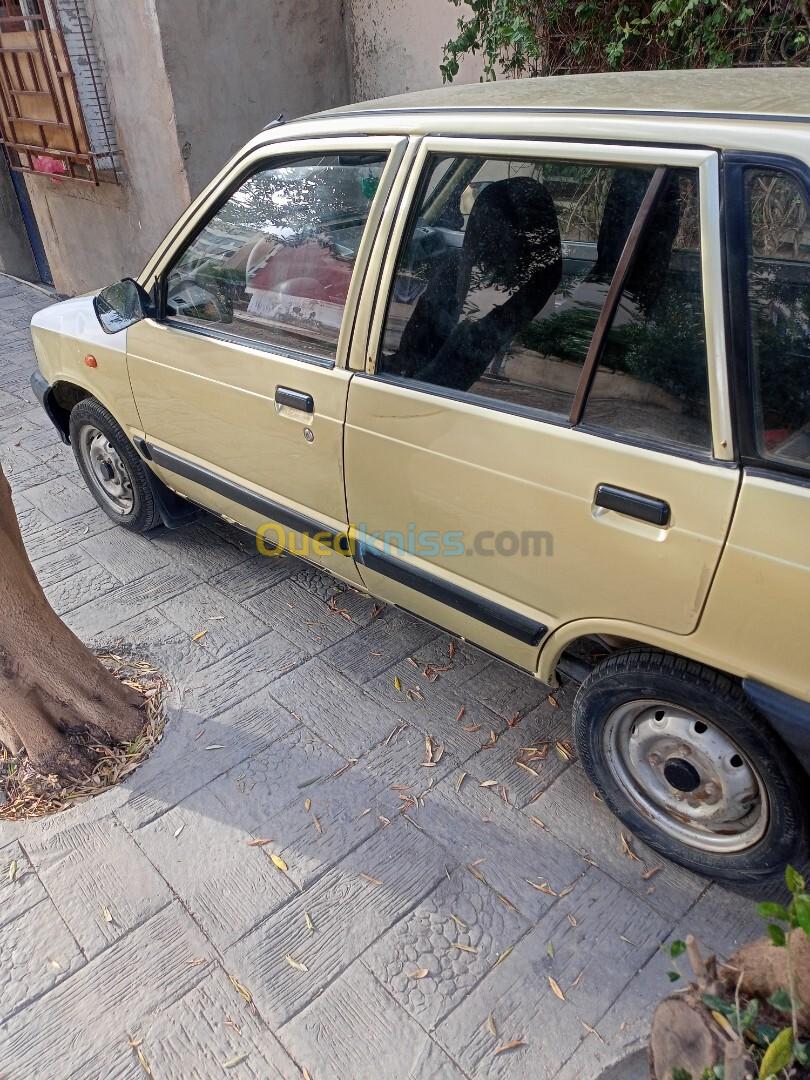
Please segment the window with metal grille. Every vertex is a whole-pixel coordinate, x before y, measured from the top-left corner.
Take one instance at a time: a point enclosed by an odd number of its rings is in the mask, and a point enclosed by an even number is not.
[[[0,0],[0,140],[5,146],[11,167],[19,171],[43,173],[97,184],[102,181],[118,182],[117,153],[112,122],[83,0]]]

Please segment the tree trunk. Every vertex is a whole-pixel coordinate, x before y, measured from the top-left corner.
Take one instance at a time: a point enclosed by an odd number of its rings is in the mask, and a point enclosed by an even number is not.
[[[0,468],[0,740],[14,756],[24,748],[34,768],[45,774],[53,774],[66,779],[77,779],[89,773],[96,760],[88,749],[88,742],[109,744],[133,740],[143,727],[139,695],[114,677],[62,622],[49,605],[25,551],[8,483]]]

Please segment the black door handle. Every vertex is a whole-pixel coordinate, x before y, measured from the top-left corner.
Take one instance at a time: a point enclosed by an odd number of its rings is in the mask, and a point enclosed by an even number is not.
[[[595,505],[660,526],[668,525],[670,518],[670,506],[666,501],[608,484],[597,485],[594,501]]]
[[[314,401],[311,395],[278,385],[275,392],[275,402],[280,405],[299,410],[310,414],[314,412]]]

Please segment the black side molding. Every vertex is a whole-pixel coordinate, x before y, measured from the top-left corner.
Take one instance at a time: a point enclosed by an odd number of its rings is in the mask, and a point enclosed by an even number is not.
[[[399,559],[363,545],[362,540],[357,540],[356,559],[368,568],[477,620],[487,624],[522,642],[533,646],[538,645],[547,632],[546,626],[495,602],[485,599],[470,591],[445,581],[433,575],[406,565]]]
[[[148,449],[154,462],[176,474],[203,486],[255,512],[296,532],[328,539],[324,541],[332,544],[339,553],[348,556],[350,552],[347,536],[316,520],[282,505],[190,461],[147,442]]]
[[[663,500],[607,484],[597,485],[594,501],[595,505],[660,526],[666,526],[670,519],[670,508],[668,503]]]

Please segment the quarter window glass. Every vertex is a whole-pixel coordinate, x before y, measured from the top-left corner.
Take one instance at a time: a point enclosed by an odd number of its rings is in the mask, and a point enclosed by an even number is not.
[[[700,230],[697,171],[672,169],[669,173],[663,190],[644,231],[615,316],[610,327],[582,420],[588,425],[613,432],[690,449],[710,450],[711,437],[704,313],[700,259]],[[637,193],[628,196],[634,208],[641,202]]]
[[[524,406],[563,420],[568,418],[596,324],[616,267],[653,173],[653,167],[609,166],[561,161],[436,157],[429,163],[419,204],[398,262],[389,304],[379,368],[382,372],[474,395],[493,403]],[[585,418],[588,423],[620,433],[662,439],[669,443],[709,447],[706,360],[698,242],[697,177],[693,170],[671,170],[664,194],[646,231],[610,331]]]
[[[807,467],[810,463],[810,222],[806,192],[796,178],[781,171],[751,169],[746,174],[746,196],[749,224],[747,274],[758,446],[762,455]]]
[[[343,153],[312,157],[254,173],[224,204],[190,244],[169,273],[167,283],[167,316],[199,328],[222,330],[248,340],[333,360],[356,255],[385,161],[385,155]]]

